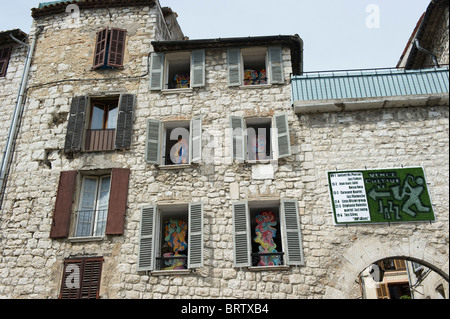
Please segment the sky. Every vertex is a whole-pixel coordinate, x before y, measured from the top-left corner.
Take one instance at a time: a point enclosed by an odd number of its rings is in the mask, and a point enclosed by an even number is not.
[[[299,34],[304,43],[304,71],[340,70],[395,67],[421,15],[425,12],[431,0],[254,0],[159,0],[162,7],[171,7],[178,15],[178,21],[185,35],[192,39],[203,39],[252,36],[287,35]],[[0,0],[2,4],[0,11],[0,32],[18,28],[28,33],[32,24],[31,9],[48,0]]]

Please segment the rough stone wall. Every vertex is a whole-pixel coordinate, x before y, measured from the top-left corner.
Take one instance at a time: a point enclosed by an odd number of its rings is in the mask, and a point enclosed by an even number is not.
[[[296,116],[291,108],[289,78],[291,70],[289,49],[283,48],[285,84],[247,88],[227,86],[227,61],[225,49],[206,50],[206,87],[178,92],[149,91],[149,77],[130,80],[61,83],[34,89],[30,91],[0,220],[1,230],[0,296],[8,298],[59,298],[64,259],[77,256],[104,256],[100,292],[101,298],[291,298],[358,297],[360,288],[354,284],[358,272],[378,259],[396,255],[418,257],[441,266],[448,262],[448,209],[449,145],[448,106],[429,106]],[[437,215],[436,223],[355,226],[346,228],[333,226],[326,177],[327,170],[424,165]],[[60,171],[105,169],[114,167],[131,168],[124,236],[106,236],[102,241],[72,242],[67,239],[53,240],[49,237]],[[107,74],[138,75],[145,73],[150,41],[156,32],[153,18],[144,21],[136,11],[141,9],[127,11],[127,20],[113,19],[135,34],[128,38],[124,71],[90,71],[95,31],[107,24],[109,19],[99,11],[81,20],[85,27],[78,30],[63,29],[63,19],[49,19],[45,22],[51,25],[38,42],[31,85],[72,77],[79,78],[103,77]],[[232,202],[239,200],[298,199],[305,266],[260,271],[233,268]],[[150,204],[180,203],[202,201],[204,205],[204,267],[185,275],[159,275],[137,271],[140,218],[140,209]],[[130,151],[84,153],[68,158],[63,152],[70,102],[74,95],[125,92],[137,95],[132,145]],[[269,117],[282,112],[287,113],[293,155],[277,161],[273,178],[256,179],[251,176],[257,165],[232,163],[229,115],[249,117]],[[146,123],[148,118],[162,120],[189,119],[202,115],[203,144],[216,143],[214,148],[205,150],[203,162],[181,169],[165,170],[145,162]],[[68,51],[68,43],[76,44]]]
[[[449,8],[448,4],[446,5],[442,5],[438,10],[442,10],[441,19],[436,24],[436,33],[432,41],[431,46],[429,49],[436,57],[439,65],[449,64]],[[429,66],[434,65],[433,59],[427,54],[424,61],[424,65]]]
[[[25,64],[26,54],[27,51],[25,47],[20,47],[18,44],[14,43],[10,58],[6,76],[0,78],[0,149],[2,152],[0,159],[3,159],[3,152],[6,146],[9,129],[12,119],[20,85]]]

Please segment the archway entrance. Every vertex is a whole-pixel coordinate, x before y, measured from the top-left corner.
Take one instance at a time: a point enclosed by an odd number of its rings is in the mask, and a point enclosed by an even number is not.
[[[416,258],[408,257],[391,257],[383,259],[377,261],[367,267],[359,274],[358,279],[360,286],[361,298],[366,299],[449,299],[449,279],[447,274],[440,269],[431,264]]]

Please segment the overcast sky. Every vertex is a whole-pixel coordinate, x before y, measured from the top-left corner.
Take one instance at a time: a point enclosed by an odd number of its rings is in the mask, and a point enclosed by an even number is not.
[[[178,15],[178,21],[185,35],[192,39],[198,39],[274,35],[292,35],[297,34],[304,40],[304,71],[391,67],[396,65],[411,34],[421,15],[425,12],[430,0],[254,0],[160,0],[161,6],[171,7]],[[1,0],[2,4],[0,11],[0,31],[19,28],[28,33],[32,23],[31,8],[50,0]]]

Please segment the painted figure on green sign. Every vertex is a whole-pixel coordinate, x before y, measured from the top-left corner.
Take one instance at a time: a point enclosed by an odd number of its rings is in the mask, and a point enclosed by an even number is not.
[[[430,212],[431,208],[423,205],[420,198],[424,190],[424,179],[419,176],[415,178],[411,175],[408,175],[405,180],[402,188],[400,191],[400,185],[391,187],[393,197],[397,200],[402,201],[401,211],[413,217],[417,216],[417,212],[410,208],[414,205],[419,213],[426,213]],[[417,186],[411,186],[415,184]],[[407,200],[404,199],[407,197]]]

